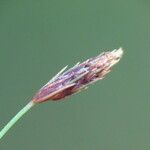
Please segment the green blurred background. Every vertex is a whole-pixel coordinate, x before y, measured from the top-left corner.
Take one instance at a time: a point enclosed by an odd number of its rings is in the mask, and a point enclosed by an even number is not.
[[[49,102],[38,105],[21,119],[0,142],[0,150],[97,150],[150,150],[150,104],[149,95],[150,57],[150,1],[146,0],[114,0],[110,1],[106,0],[58,0],[28,0],[24,1],[14,0],[0,0],[0,127],[2,128],[29,100],[35,92],[63,67],[68,64],[71,66],[78,62],[98,54],[105,50],[112,50],[116,48],[123,47],[125,52],[123,59],[121,61],[105,79],[92,86],[87,90],[71,97],[66,100],[57,102]]]

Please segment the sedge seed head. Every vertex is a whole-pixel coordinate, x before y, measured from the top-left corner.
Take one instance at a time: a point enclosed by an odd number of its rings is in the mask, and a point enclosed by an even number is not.
[[[99,80],[104,78],[104,77],[111,69],[116,63],[118,63],[121,58],[123,54],[123,52],[122,48],[121,48],[111,51],[103,52],[103,53],[95,57],[91,58],[87,60],[82,63],[77,63],[75,66],[64,72],[64,71],[66,68],[67,67],[64,68],[55,76],[45,85],[35,94],[32,100],[32,101],[36,103],[40,103],[49,100],[54,100],[52,101],[59,100],[60,100],[66,97],[67,96],[71,95],[80,91],[83,89],[86,89],[88,86],[89,85]]]

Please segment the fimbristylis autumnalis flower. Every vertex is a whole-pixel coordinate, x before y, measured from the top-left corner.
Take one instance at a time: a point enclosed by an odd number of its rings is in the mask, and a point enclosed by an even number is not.
[[[85,89],[91,84],[99,80],[103,79],[106,74],[110,72],[111,68],[117,63],[118,63],[123,54],[123,52],[122,48],[121,48],[111,51],[103,52],[103,53],[95,57],[89,59],[81,63],[78,63],[74,66],[68,70],[66,71],[64,70],[68,67],[65,67],[57,74],[45,85],[34,95],[32,99],[15,117],[1,130],[0,135],[0,139],[4,136],[7,131],[14,125],[19,118],[20,118],[33,106],[38,103],[44,102],[49,100],[53,101],[60,100],[64,98],[80,91],[83,89]]]
[[[67,67],[64,68],[53,78],[45,85],[41,88],[33,98],[33,102],[38,103],[43,102],[49,100],[59,100],[65,97],[82,90],[83,89],[87,88],[88,85],[97,81],[101,79],[110,71],[112,66],[116,64],[120,59],[123,53],[122,49],[120,48],[121,49],[110,51],[112,52],[105,52],[93,58],[91,58],[82,63],[78,63],[73,67],[65,72],[63,72],[66,68]]]

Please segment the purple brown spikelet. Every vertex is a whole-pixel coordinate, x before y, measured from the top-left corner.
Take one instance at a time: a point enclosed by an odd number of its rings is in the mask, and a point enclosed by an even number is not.
[[[52,101],[59,100],[65,98],[65,97],[80,91],[83,89],[87,88],[88,85],[97,81],[101,79],[111,70],[112,66],[116,64],[120,59],[122,56],[123,52],[122,48],[119,48],[117,51],[116,49],[112,51],[104,52],[101,54],[95,57],[91,58],[87,60],[82,63],[78,63],[73,67],[65,72],[64,71],[67,67],[64,68],[55,76],[45,85],[36,93],[32,100],[32,101],[36,103],[40,103],[49,100],[54,100]]]

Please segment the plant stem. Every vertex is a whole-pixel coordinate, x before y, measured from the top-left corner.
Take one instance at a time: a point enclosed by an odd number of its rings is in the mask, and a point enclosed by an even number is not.
[[[34,102],[30,101],[27,105],[16,114],[6,125],[7,126],[3,126],[5,127],[0,131],[0,140],[8,131],[21,117],[32,108],[35,104]]]

